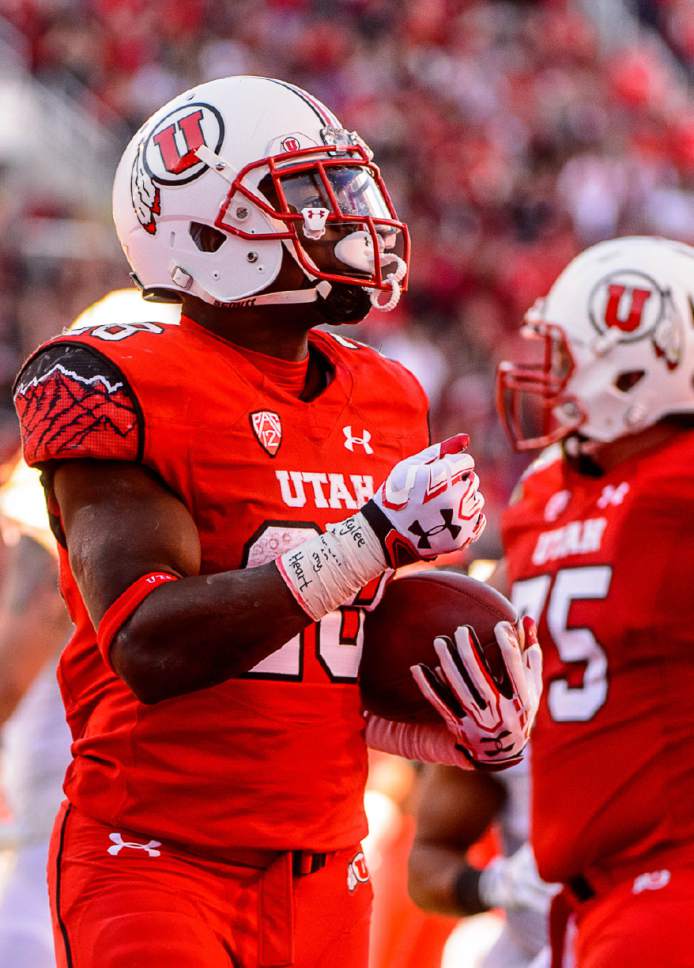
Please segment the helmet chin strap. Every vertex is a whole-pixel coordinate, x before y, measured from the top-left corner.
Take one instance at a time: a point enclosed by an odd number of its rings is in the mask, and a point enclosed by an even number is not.
[[[315,303],[319,298],[326,299],[332,290],[331,282],[324,280],[314,287],[300,290],[282,291],[276,291],[250,296],[243,299],[227,302],[217,300],[195,283],[190,287],[189,292],[206,302],[229,309],[239,309],[263,306],[278,305],[298,305]]]
[[[272,292],[249,297],[235,302],[220,304],[230,308],[243,308],[247,306],[280,305],[291,305],[308,304],[316,302],[319,297],[326,299],[332,290],[332,284],[324,279],[314,287],[307,289],[288,291]]]

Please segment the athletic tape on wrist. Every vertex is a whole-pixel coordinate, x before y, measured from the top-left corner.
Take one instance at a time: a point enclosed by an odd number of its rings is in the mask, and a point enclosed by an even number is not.
[[[358,513],[338,523],[328,526],[327,530],[285,553],[275,562],[280,574],[300,606],[315,621],[319,621],[327,614],[347,602],[363,587],[386,570],[387,564],[380,542],[362,514]]]
[[[144,600],[162,584],[179,580],[177,576],[164,572],[151,572],[136,579],[110,606],[104,614],[98,626],[97,635],[97,643],[101,654],[108,667],[112,669],[109,657],[110,649],[113,640],[120,629]]]
[[[407,723],[388,720],[369,712],[366,716],[365,736],[367,744],[371,748],[421,762],[455,766],[463,770],[471,770],[474,768],[461,753],[453,741],[453,737],[445,726],[425,723]]]

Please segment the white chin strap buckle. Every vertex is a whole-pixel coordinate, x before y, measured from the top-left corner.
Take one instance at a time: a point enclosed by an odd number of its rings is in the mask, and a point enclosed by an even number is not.
[[[301,210],[303,218],[303,232],[304,236],[312,240],[319,240],[325,235],[326,229],[326,222],[329,212],[327,208],[306,207]]]

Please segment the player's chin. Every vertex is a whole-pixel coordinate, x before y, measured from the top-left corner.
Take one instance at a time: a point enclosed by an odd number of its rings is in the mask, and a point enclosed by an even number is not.
[[[360,322],[364,319],[372,307],[369,291],[359,286],[342,283],[332,283],[332,288],[326,299],[318,298],[317,309],[323,317],[324,322],[332,325],[353,324]]]

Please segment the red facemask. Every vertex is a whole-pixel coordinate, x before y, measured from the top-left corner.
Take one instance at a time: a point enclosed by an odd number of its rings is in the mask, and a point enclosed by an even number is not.
[[[360,143],[311,147],[264,158],[247,165],[235,177],[215,221],[219,229],[250,241],[278,239],[291,241],[298,260],[306,272],[319,279],[389,291],[389,267],[395,255],[405,264],[407,272],[398,279],[401,290],[406,290],[409,272],[410,240],[406,224],[399,220],[379,170]],[[319,238],[322,230],[336,229],[339,235],[362,233],[370,267],[350,272],[348,263],[343,272],[333,268],[321,269],[307,253],[304,240]],[[242,198],[248,199],[272,218],[283,223],[287,228],[267,233],[250,233],[244,230],[238,213],[243,211]],[[246,183],[248,174],[264,166],[272,183],[275,206]]]
[[[497,369],[496,394],[497,409],[503,425],[515,450],[521,452],[543,448],[564,438],[576,430],[584,420],[584,415],[576,400],[564,391],[575,369],[575,362],[562,327],[548,322],[527,319],[522,331],[528,338],[542,340],[540,360],[528,363],[501,362]],[[575,409],[575,416],[558,421],[555,412],[558,406]]]

